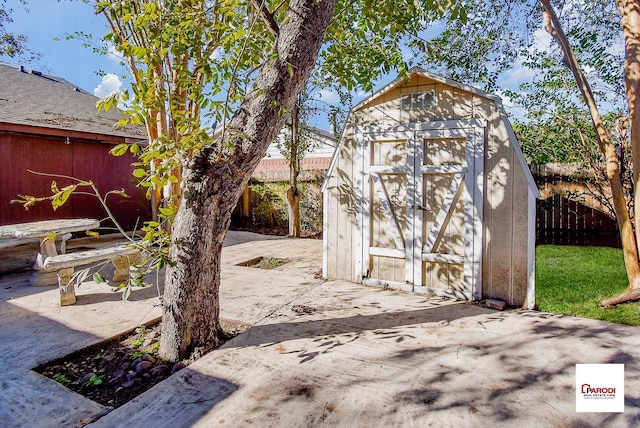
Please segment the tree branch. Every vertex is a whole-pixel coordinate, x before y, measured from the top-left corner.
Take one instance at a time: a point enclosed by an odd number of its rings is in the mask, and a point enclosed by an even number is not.
[[[251,2],[260,14],[267,27],[272,34],[277,38],[279,34],[279,27],[277,23],[274,18],[273,14],[268,10],[264,0],[251,0]]]
[[[620,230],[625,265],[629,282],[629,290],[635,289],[640,290],[640,268],[636,232],[633,228],[624,196],[624,191],[621,181],[619,159],[616,151],[603,122],[590,86],[580,66],[557,16],[549,0],[540,0],[543,10],[543,17],[545,29],[554,37],[560,47],[566,65],[572,73],[587,105],[595,128],[597,132],[597,140],[599,147],[606,159],[606,171],[611,189],[613,205]],[[608,306],[613,299],[601,303]]]

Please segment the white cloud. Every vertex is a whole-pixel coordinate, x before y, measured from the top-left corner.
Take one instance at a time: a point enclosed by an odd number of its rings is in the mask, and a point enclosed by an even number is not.
[[[216,61],[222,57],[223,53],[223,49],[219,47],[215,49],[214,50],[211,54],[210,57],[211,60]]]
[[[505,86],[511,89],[515,89],[522,83],[531,81],[537,75],[537,71],[523,65],[523,58],[517,58],[511,69],[506,70],[500,77],[501,85]]]
[[[101,83],[93,90],[94,95],[102,99],[107,97],[119,91],[119,90],[122,85],[122,83],[117,75],[112,73],[109,73],[102,77]]]
[[[516,60],[510,70],[506,70],[501,77],[502,85],[514,89],[523,82],[531,82],[537,75],[539,72],[523,65],[524,59],[521,55]],[[533,33],[532,46],[528,49],[532,52],[536,51],[549,53],[552,52],[551,41],[552,43],[552,37],[547,31],[542,28],[540,28]]]
[[[319,90],[316,94],[316,98],[326,103],[330,104],[334,104],[339,102],[340,101],[339,97],[337,93],[333,91],[325,89],[321,89],[323,90]]]
[[[107,46],[107,57],[111,60],[117,63],[118,63],[122,62],[123,58],[121,54],[112,43],[108,43]]]
[[[551,52],[551,46],[552,36],[543,28],[538,28],[533,34],[534,42],[533,46],[536,50],[544,52]]]

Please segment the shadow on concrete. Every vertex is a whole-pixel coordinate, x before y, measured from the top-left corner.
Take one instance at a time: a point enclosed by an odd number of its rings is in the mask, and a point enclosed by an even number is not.
[[[349,341],[355,340],[359,334],[365,331],[371,331],[382,340],[390,340],[400,342],[408,335],[406,327],[421,324],[434,323],[438,324],[447,323],[462,318],[495,313],[495,311],[472,304],[451,304],[429,308],[379,313],[368,315],[356,315],[345,317],[306,320],[258,325],[252,327],[244,333],[226,344],[225,348],[234,347],[267,346],[291,340],[307,338],[316,338],[321,341],[323,337],[341,335],[350,335]],[[326,352],[340,344],[329,339],[326,343],[328,348]],[[498,315],[490,318],[494,321],[501,321],[502,317]],[[306,355],[304,362],[314,359],[312,355]]]
[[[194,425],[217,405],[229,397],[238,390],[238,386],[226,380],[201,373],[187,367],[154,387],[146,393],[132,400],[119,408],[112,414],[108,414],[90,425],[94,427],[108,427],[121,426],[123,415],[129,426],[188,427]],[[145,394],[153,394],[153,400],[144,400]],[[144,412],[139,411],[140,402],[144,403]],[[159,415],[159,419],[154,418]]]
[[[13,273],[5,274],[0,276],[0,299],[5,300],[31,295],[48,291],[58,287],[56,285],[37,287],[32,286],[28,283],[31,277],[31,273]]]
[[[299,371],[279,372],[278,391],[255,407],[254,411],[287,406],[294,396],[300,405],[305,405],[309,426],[332,422],[330,409],[341,409],[341,399],[318,403],[314,401],[326,379],[331,379],[331,388],[348,396],[348,391],[384,387],[379,393],[389,397],[383,408],[376,409],[377,421],[382,427],[387,419],[392,425],[403,419],[397,415],[408,414],[407,424],[441,425],[443,421],[453,422],[452,414],[466,416],[459,421],[465,426],[473,426],[475,421],[494,421],[501,426],[518,424],[521,417],[531,422],[537,412],[548,415],[549,419],[541,418],[541,427],[548,421],[565,419],[567,427],[613,426],[640,426],[639,398],[627,390],[625,414],[575,414],[575,374],[576,363],[624,363],[627,382],[635,382],[635,374],[640,371],[637,357],[620,349],[630,331],[626,327],[580,320],[573,326],[541,313],[499,313],[471,304],[455,304],[423,309],[332,318],[303,320],[255,326],[225,345],[225,348],[272,347],[277,353],[296,355],[299,364],[309,364],[302,379]],[[514,315],[535,318],[522,334],[512,335],[508,324]],[[464,327],[448,328],[449,322],[464,320]],[[363,406],[354,418],[367,418]],[[599,349],[597,357],[589,353],[591,345]],[[522,397],[535,398],[535,402],[525,403]],[[308,339],[302,343],[285,343],[298,339]],[[564,340],[572,345],[558,346]],[[331,368],[326,368],[326,361],[331,361]]]
[[[105,413],[105,408],[74,393],[55,382],[31,371],[33,367],[50,360],[63,356],[69,352],[103,340],[92,334],[71,329],[63,324],[12,304],[4,300],[0,304],[0,349],[0,372],[2,376],[0,383],[0,414],[2,418],[0,425],[10,427],[32,427],[36,425],[42,427],[78,427],[83,425],[82,421],[90,421]]]
[[[77,293],[75,306],[92,305],[112,301],[122,301],[122,291],[113,286],[113,291],[109,292],[104,292],[104,286],[100,287],[100,292],[87,291],[85,287],[89,288],[93,284],[83,284],[79,287],[83,294]],[[151,285],[143,287],[132,287],[132,292],[127,300],[132,302],[154,299],[154,298],[159,299],[158,288],[154,285]],[[164,287],[162,283],[160,286],[160,292],[162,292]]]

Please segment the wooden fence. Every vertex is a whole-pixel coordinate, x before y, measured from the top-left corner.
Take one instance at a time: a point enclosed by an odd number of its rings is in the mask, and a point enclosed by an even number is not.
[[[577,201],[568,199],[558,194],[554,194],[546,199],[538,199],[537,204],[536,230],[537,232],[536,241],[538,245],[545,244],[568,245],[591,245],[615,247],[621,248],[620,238],[616,221],[606,214]]]
[[[541,192],[541,197],[537,200],[536,237],[536,244],[577,245],[592,245],[616,247],[621,247],[620,239],[616,220],[606,213],[606,209],[597,200],[590,196],[593,189],[593,178],[587,175],[578,173],[576,168],[569,165],[548,164],[531,166],[534,178]]]

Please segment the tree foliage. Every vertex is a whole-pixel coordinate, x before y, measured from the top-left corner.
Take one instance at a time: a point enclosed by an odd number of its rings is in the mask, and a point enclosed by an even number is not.
[[[218,321],[218,288],[220,284],[220,251],[233,208],[267,147],[275,138],[309,76],[319,52],[321,75],[326,82],[334,82],[348,89],[359,87],[369,88],[380,73],[406,69],[399,43],[407,32],[416,31],[452,4],[437,3],[431,0],[394,2],[365,0],[227,0],[100,0],[96,9],[105,16],[113,31],[106,38],[123,55],[133,75],[132,89],[108,101],[106,107],[128,102],[132,123],[145,123],[149,136],[147,147],[133,146],[128,148],[141,158],[136,174],[159,204],[158,210],[172,226],[170,240],[170,260],[163,304],[163,334],[161,352],[165,358],[173,360],[208,350],[218,342],[222,333]]]
[[[38,54],[28,49],[27,42],[27,37],[21,34],[17,34],[7,29],[13,21],[11,16],[13,12],[11,4],[7,5],[7,0],[0,0],[0,61],[9,62],[14,62],[18,60],[22,60],[28,62],[38,57]],[[18,3],[26,9],[27,5],[27,0],[19,0]]]
[[[516,0],[505,3],[489,0],[470,4],[467,10],[469,21],[456,30],[454,22],[449,21],[442,35],[433,42],[424,44],[425,61],[442,66],[450,77],[471,83],[482,83],[486,89],[496,91],[501,87],[501,73],[515,67],[523,74],[530,72],[534,77],[522,83],[518,89],[503,92],[513,101],[524,107],[526,120],[515,125],[521,137],[528,139],[523,145],[528,154],[541,161],[553,158],[566,160],[579,158],[583,164],[590,164],[596,175],[606,178],[608,200],[615,213],[620,228],[630,289],[621,296],[603,301],[603,307],[640,297],[640,270],[636,232],[640,225],[640,216],[634,216],[633,207],[640,204],[640,192],[633,192],[640,184],[640,115],[636,112],[640,106],[639,88],[640,60],[640,7],[637,1],[615,0],[597,0],[586,2],[542,0],[538,1]],[[547,34],[551,36],[551,42],[539,43]],[[514,13],[525,20],[516,22],[512,17]],[[468,56],[466,61],[454,52],[462,52]],[[596,143],[587,150],[584,144],[589,141]],[[602,112],[609,113],[612,117],[608,122]],[[447,48],[455,46],[452,56]],[[574,147],[568,150],[564,143],[570,144]]]

